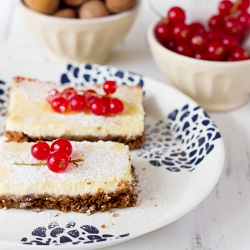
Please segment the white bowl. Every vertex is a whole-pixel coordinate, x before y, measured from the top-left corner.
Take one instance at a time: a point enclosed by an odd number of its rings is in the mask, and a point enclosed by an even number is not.
[[[48,57],[53,61],[65,61],[69,62],[74,61],[92,63],[101,63],[107,60],[110,56],[112,50],[124,37],[127,33],[132,25],[137,15],[140,3],[140,1],[138,0],[136,6],[130,10],[121,13],[103,17],[87,19],[77,19],[61,18],[42,14],[34,11],[25,6],[22,0],[18,0],[19,4],[21,15],[27,27],[37,40],[46,50]]]
[[[149,25],[147,32],[147,37],[150,49],[155,62],[159,68],[167,77],[174,86],[200,104],[200,106],[209,111],[224,111],[236,108],[242,105],[247,101],[250,88],[250,60],[239,61],[235,62],[220,62],[201,60],[196,59],[180,55],[165,48],[158,42],[154,34],[154,28],[157,22],[156,20]]]

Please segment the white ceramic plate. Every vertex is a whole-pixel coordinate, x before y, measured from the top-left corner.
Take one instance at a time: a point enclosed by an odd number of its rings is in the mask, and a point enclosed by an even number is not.
[[[142,148],[131,152],[133,164],[139,176],[139,180],[142,191],[140,195],[141,205],[137,207],[122,209],[112,209],[118,216],[108,212],[98,212],[90,216],[83,214],[70,212],[64,213],[53,210],[42,211],[38,213],[28,210],[5,209],[0,210],[0,249],[54,249],[65,249],[69,250],[84,249],[97,249],[120,243],[134,238],[171,223],[187,213],[203,201],[215,186],[221,174],[224,162],[224,146],[219,132],[216,126],[203,110],[192,100],[175,89],[155,80],[133,73],[106,66],[78,64],[20,64],[0,68],[0,102],[4,104],[0,111],[4,112],[12,76],[23,76],[66,84],[79,85],[83,84],[90,85],[95,82],[102,83],[106,79],[116,80],[118,84],[141,85],[144,90],[144,102],[146,114],[145,128],[147,139]],[[1,132],[2,133],[4,121],[4,117],[1,117]],[[104,224],[105,228],[100,227]]]

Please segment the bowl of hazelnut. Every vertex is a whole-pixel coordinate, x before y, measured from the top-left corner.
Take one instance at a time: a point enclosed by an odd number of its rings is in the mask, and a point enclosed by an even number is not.
[[[203,108],[208,111],[227,111],[239,107],[247,102],[250,88],[250,56],[249,52],[250,16],[249,12],[250,0],[238,0],[234,2],[227,0],[221,0],[216,8],[216,11],[213,10],[208,14],[204,12],[204,16],[207,16],[206,20],[198,20],[193,16],[192,18],[192,12],[188,13],[182,8],[178,6],[174,6],[167,11],[166,17],[157,20],[150,24],[147,31],[147,37],[150,49],[155,62],[159,68],[166,76],[174,86],[196,101]],[[191,16],[193,21],[187,20],[187,16]]]
[[[41,45],[45,48],[48,58],[53,61],[58,61],[96,63],[102,63],[108,60],[114,47],[123,39],[130,29],[137,15],[140,3],[140,0],[49,0],[19,0],[19,5],[22,18],[27,27],[31,33]]]

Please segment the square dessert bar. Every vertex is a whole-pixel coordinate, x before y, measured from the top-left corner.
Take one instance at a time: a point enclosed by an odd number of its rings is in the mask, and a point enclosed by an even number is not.
[[[127,85],[118,86],[116,92],[111,96],[121,100],[124,105],[124,109],[121,113],[114,115],[100,116],[87,112],[79,112],[67,111],[64,113],[58,113],[54,111],[46,100],[49,91],[55,88],[62,92],[66,87],[55,83],[43,82],[33,79],[19,77],[13,78],[13,83],[10,91],[8,113],[5,126],[5,135],[9,141],[23,142],[26,141],[53,140],[62,137],[75,141],[80,141],[84,140],[91,141],[97,141],[99,140],[120,142],[129,145],[130,149],[140,147],[145,140],[144,131],[144,121],[145,113],[143,107],[142,87],[138,86],[125,86]],[[88,88],[95,90],[99,94],[104,95],[103,87],[97,84]],[[87,87],[83,87],[77,90],[87,90]]]
[[[104,211],[110,208],[122,208],[136,205],[138,194],[137,181],[135,176],[134,169],[131,165],[129,150],[128,146],[121,143],[100,141],[96,142],[71,142],[73,149],[71,157],[73,159],[83,155],[84,162],[78,162],[77,166],[71,162],[65,172],[59,173],[54,173],[46,166],[31,165],[40,161],[32,157],[30,149],[34,143],[30,142],[19,143],[13,142],[7,142],[0,144],[0,207],[26,209],[24,208],[39,209],[57,209],[64,212],[68,211],[72,211],[84,213],[91,213],[95,211]]]

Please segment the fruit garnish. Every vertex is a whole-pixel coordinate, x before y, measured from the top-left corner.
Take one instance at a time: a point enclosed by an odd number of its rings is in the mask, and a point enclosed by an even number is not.
[[[67,110],[68,106],[68,102],[64,97],[60,96],[55,98],[54,98],[51,103],[51,106],[53,110],[59,113],[63,113]]]
[[[97,97],[93,99],[89,106],[90,111],[95,114],[98,115],[104,115],[108,113],[109,109],[109,105],[107,101],[108,100],[104,98],[106,97]]]
[[[50,153],[50,147],[48,143],[41,141],[37,142],[39,143],[34,144],[31,148],[31,153],[34,158],[38,160],[46,160],[48,156]]]
[[[64,138],[59,138],[52,143],[50,148],[48,143],[40,141],[35,144],[31,147],[31,153],[34,158],[38,160],[40,160],[40,162],[32,163],[14,163],[15,165],[38,166],[45,166],[47,165],[50,170],[56,173],[59,173],[64,172],[70,163],[75,164],[77,168],[78,167],[77,163],[79,162],[83,162],[84,160],[83,155],[75,159],[71,159],[70,156],[72,152],[72,147],[71,142]]]
[[[65,98],[65,99],[69,101],[73,96],[77,94],[77,92],[73,87],[69,87],[67,88],[66,88],[62,91],[61,96]]]
[[[47,165],[50,170],[56,173],[60,173],[65,171],[69,164],[69,156],[63,151],[55,151],[51,153],[50,153],[47,159]]]
[[[74,111],[79,111],[90,110],[94,114],[99,115],[116,114],[122,112],[124,107],[122,102],[123,101],[119,100],[119,108],[117,104],[113,104],[110,110],[110,98],[112,94],[116,92],[117,86],[115,81],[107,80],[102,86],[104,91],[106,95],[102,95],[98,94],[95,90],[89,89],[85,91],[81,90],[77,91],[75,88],[71,87],[65,89],[60,93],[57,89],[53,89],[47,94],[49,94],[46,99],[50,104],[53,110],[59,113],[63,113],[70,109]],[[118,107],[113,108],[114,105]]]
[[[83,110],[86,106],[86,101],[85,96],[77,94],[75,94],[69,101],[69,105],[71,109],[75,111],[79,111]]]
[[[52,152],[57,151],[61,151],[65,152],[68,156],[70,156],[72,152],[72,147],[71,142],[64,138],[60,138],[56,140],[51,144],[51,148],[50,151]]]
[[[116,82],[112,81],[106,81],[103,85],[103,89],[108,96],[108,94],[112,94],[116,91],[117,85],[116,87]]]
[[[116,98],[112,98],[111,100],[110,98],[109,107],[109,111],[111,114],[115,114],[119,113],[123,111],[124,107],[123,103],[118,99]]]

